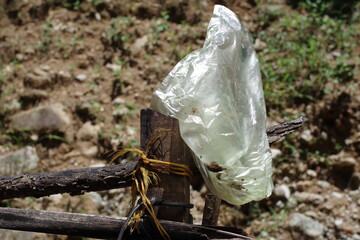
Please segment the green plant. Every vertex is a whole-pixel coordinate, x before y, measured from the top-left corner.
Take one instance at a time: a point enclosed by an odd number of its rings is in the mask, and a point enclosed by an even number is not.
[[[104,33],[106,41],[114,48],[117,48],[126,50],[130,47],[128,46],[124,46],[124,43],[128,42],[134,39],[133,35],[127,33],[128,29],[128,27],[132,25],[133,23],[134,18],[132,17],[117,17],[119,18],[115,18],[111,19],[111,23],[109,27],[106,28]]]
[[[298,6],[301,8],[305,9],[310,13],[322,16],[327,15],[328,15],[334,18],[345,19],[349,19],[353,13],[356,5],[358,1],[352,1],[330,0],[300,0],[302,1],[298,1]]]
[[[52,23],[50,19],[47,19],[46,22],[42,27],[43,30],[41,34],[41,38],[40,42],[37,43],[36,48],[40,50],[42,52],[47,52],[52,41],[52,34],[53,30],[52,27]]]
[[[98,102],[97,98],[91,98],[91,99],[84,103],[83,106],[86,109],[90,109],[90,110],[92,109],[96,111],[101,111],[102,109],[102,107],[100,103]]]
[[[23,145],[34,142],[30,139],[31,132],[27,130],[9,130],[9,131],[5,133],[5,139],[7,139],[11,144],[18,145]]]
[[[81,0],[67,0],[64,4],[65,7],[70,9],[72,10],[76,10],[76,11],[80,9]]]
[[[169,29],[167,24],[168,24],[169,17],[169,13],[166,11],[162,11],[161,14],[161,18],[153,19],[151,21],[153,25],[153,27],[148,30],[148,35],[152,38],[156,40],[159,40],[160,38],[160,33],[161,33]]]
[[[180,61],[182,59],[191,52],[191,46],[189,45],[188,44],[184,50],[181,46],[180,46],[174,42],[172,45],[173,45],[174,49],[174,53],[177,57],[177,61]]]
[[[324,94],[325,84],[328,82],[343,82],[351,80],[354,75],[354,65],[346,62],[350,58],[355,45],[356,33],[355,26],[348,25],[342,20],[329,18],[328,16],[308,15],[286,15],[281,18],[264,32],[260,32],[257,36],[267,42],[267,48],[258,54],[260,60],[263,79],[264,93],[270,108],[278,107],[282,109],[290,105],[294,105],[298,102],[310,102],[317,98],[321,98]],[[333,61],[327,60],[330,52],[337,51],[342,56]]]

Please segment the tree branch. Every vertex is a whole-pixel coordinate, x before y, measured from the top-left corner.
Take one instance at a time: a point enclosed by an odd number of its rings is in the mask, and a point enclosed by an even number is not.
[[[0,177],[0,200],[18,197],[27,197],[31,196],[36,197],[40,197],[58,193],[69,193],[72,195],[77,195],[85,193],[83,192],[105,190],[130,186],[132,182],[131,175],[132,172],[135,168],[137,162],[129,162],[124,165],[114,165],[102,167],[88,168],[83,168],[63,171],[38,173],[29,175],[23,175],[8,177]]]
[[[27,197],[31,196],[36,197],[41,197],[59,193],[69,193],[72,195],[77,195],[85,192],[105,190],[130,186],[132,182],[131,173],[135,168],[137,162],[129,162],[123,165],[114,165],[102,167],[90,168],[85,168],[55,172],[48,172],[7,177],[0,177],[0,200],[18,197]],[[270,144],[293,132],[304,124],[308,120],[304,117],[301,117],[292,121],[269,127],[267,129],[268,140]]]
[[[122,226],[125,222],[125,218],[118,218],[85,214],[52,212],[48,211],[29,210],[6,208],[0,208],[0,228],[16,230],[37,232],[68,235],[98,238],[116,239]],[[173,240],[194,239],[240,239],[251,240],[251,238],[244,236],[240,230],[230,227],[219,227],[215,228],[169,221],[159,221]],[[144,219],[142,225],[151,236],[155,239],[161,239],[157,232],[149,220]],[[139,234],[135,231],[129,236],[128,232],[124,239],[134,239],[132,240],[144,239],[144,230],[142,229]]]
[[[268,138],[269,145],[292,133],[299,128],[306,122],[309,120],[303,116],[299,118],[291,121],[276,125],[268,127],[266,131]]]

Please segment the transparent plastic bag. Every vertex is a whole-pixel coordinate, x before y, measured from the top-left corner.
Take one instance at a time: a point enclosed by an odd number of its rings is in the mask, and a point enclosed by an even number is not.
[[[151,106],[154,110],[173,117],[179,120],[181,136],[193,152],[196,163],[209,189],[220,198],[232,204],[244,204],[253,200],[260,200],[270,195],[273,188],[272,177],[272,161],[266,134],[266,112],[259,65],[257,57],[252,45],[252,40],[247,30],[243,27],[235,14],[224,6],[216,5],[208,27],[207,36],[203,48],[193,52],[188,55],[176,65],[153,95]]]

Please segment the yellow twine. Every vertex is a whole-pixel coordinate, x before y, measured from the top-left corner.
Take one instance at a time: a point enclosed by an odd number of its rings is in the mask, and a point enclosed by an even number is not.
[[[166,162],[154,159],[148,158],[147,155],[150,149],[150,145],[153,145],[164,133],[167,134],[170,130],[163,129],[159,129],[154,132],[158,132],[157,136],[153,134],[148,143],[146,153],[136,148],[127,148],[117,151],[113,154],[111,162],[129,152],[133,152],[138,154],[140,163],[132,173],[133,183],[131,187],[132,199],[131,203],[132,209],[137,203],[137,195],[140,195],[140,198],[143,203],[145,208],[153,219],[155,224],[163,239],[168,240],[170,239],[169,235],[160,223],[155,214],[155,211],[150,201],[146,195],[148,188],[151,183],[158,184],[159,180],[158,175],[154,171],[166,172],[189,177],[193,174],[192,173],[189,167],[185,165],[181,164]],[[141,217],[144,213],[144,209],[140,209],[131,219],[129,223],[131,226],[130,231],[132,232],[136,229],[138,229],[141,219]]]

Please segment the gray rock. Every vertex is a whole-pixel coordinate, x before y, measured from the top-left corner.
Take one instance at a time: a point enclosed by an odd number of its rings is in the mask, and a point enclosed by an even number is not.
[[[49,67],[47,66],[44,66],[36,68],[33,70],[33,73],[39,76],[48,76],[49,72],[48,74]]]
[[[279,185],[274,188],[274,195],[279,198],[282,199],[287,199],[289,198],[291,194],[290,190],[288,186],[284,184],[280,185]]]
[[[304,130],[301,134],[301,138],[307,142],[311,142],[313,140],[313,136],[310,130],[306,129],[308,130]]]
[[[103,199],[101,195],[99,193],[95,192],[90,192],[85,195],[88,195],[95,204],[98,209],[102,208],[105,204]]]
[[[18,99],[13,98],[11,99],[4,99],[4,101],[0,100],[0,114],[11,114],[16,112],[20,110],[21,109],[21,105]]]
[[[96,125],[92,125],[91,122],[86,122],[78,131],[76,134],[76,136],[77,140],[82,141],[90,141],[94,143],[97,143],[98,139],[98,133],[100,130],[100,126]]]
[[[144,50],[146,43],[147,45],[148,40],[148,36],[146,35],[145,35],[143,37],[136,39],[131,49],[131,50],[135,55],[140,53],[143,48]]]
[[[317,205],[325,201],[324,197],[319,194],[308,192],[297,192],[293,195],[296,197],[300,200],[304,202],[312,203]]]
[[[351,191],[348,193],[350,197],[351,197],[354,202],[356,202],[360,200],[360,190],[358,189],[359,190],[355,190]]]
[[[80,81],[81,82],[86,80],[87,78],[88,77],[84,74],[80,74],[76,76],[76,80]]]
[[[10,127],[13,129],[24,130],[24,129],[28,130],[45,132],[56,131],[65,132],[71,122],[70,117],[64,110],[63,105],[59,104],[54,104],[46,106],[42,106],[25,111],[18,113],[11,117]]]
[[[26,90],[20,94],[21,99],[22,98],[29,99],[44,99],[48,97],[48,93],[46,91],[38,89],[28,89]]]
[[[54,74],[53,78],[56,82],[67,83],[71,81],[72,79],[72,75],[68,72],[66,72],[61,70],[55,73]]]
[[[255,41],[254,48],[256,51],[260,51],[266,48],[267,46],[267,44],[259,39],[258,37]]]
[[[122,67],[120,66],[122,65],[114,64],[107,63],[105,66],[105,67],[114,72],[119,71],[120,71]]]
[[[269,150],[271,150],[272,158],[274,159],[282,155],[282,154],[281,150],[272,148]]]
[[[45,87],[51,84],[52,80],[51,78],[51,74],[48,71],[48,66],[44,66],[42,67],[34,68],[33,73],[28,73],[25,77],[24,81],[25,85],[37,88],[44,87]]]
[[[330,187],[330,183],[326,181],[320,180],[318,180],[317,183],[317,185],[324,189],[328,189]]]
[[[37,168],[39,163],[39,158],[34,147],[28,146],[24,148],[23,148],[11,153],[5,154],[7,155],[0,156],[0,175],[7,176],[17,175],[34,172]]]
[[[353,240],[360,240],[360,235],[358,234],[353,234],[352,237]]]
[[[315,220],[302,214],[298,213],[294,213],[291,217],[289,222],[289,226],[296,231],[298,231],[309,237],[313,238],[322,236],[324,232],[324,227],[322,224]]]
[[[36,237],[35,233],[31,232],[17,231],[12,230],[0,229],[0,239],[7,240],[34,240]]]
[[[79,141],[81,142],[77,142],[77,144],[78,148],[83,155],[91,158],[96,157],[96,156],[98,153],[98,147],[91,142],[87,141]]]

